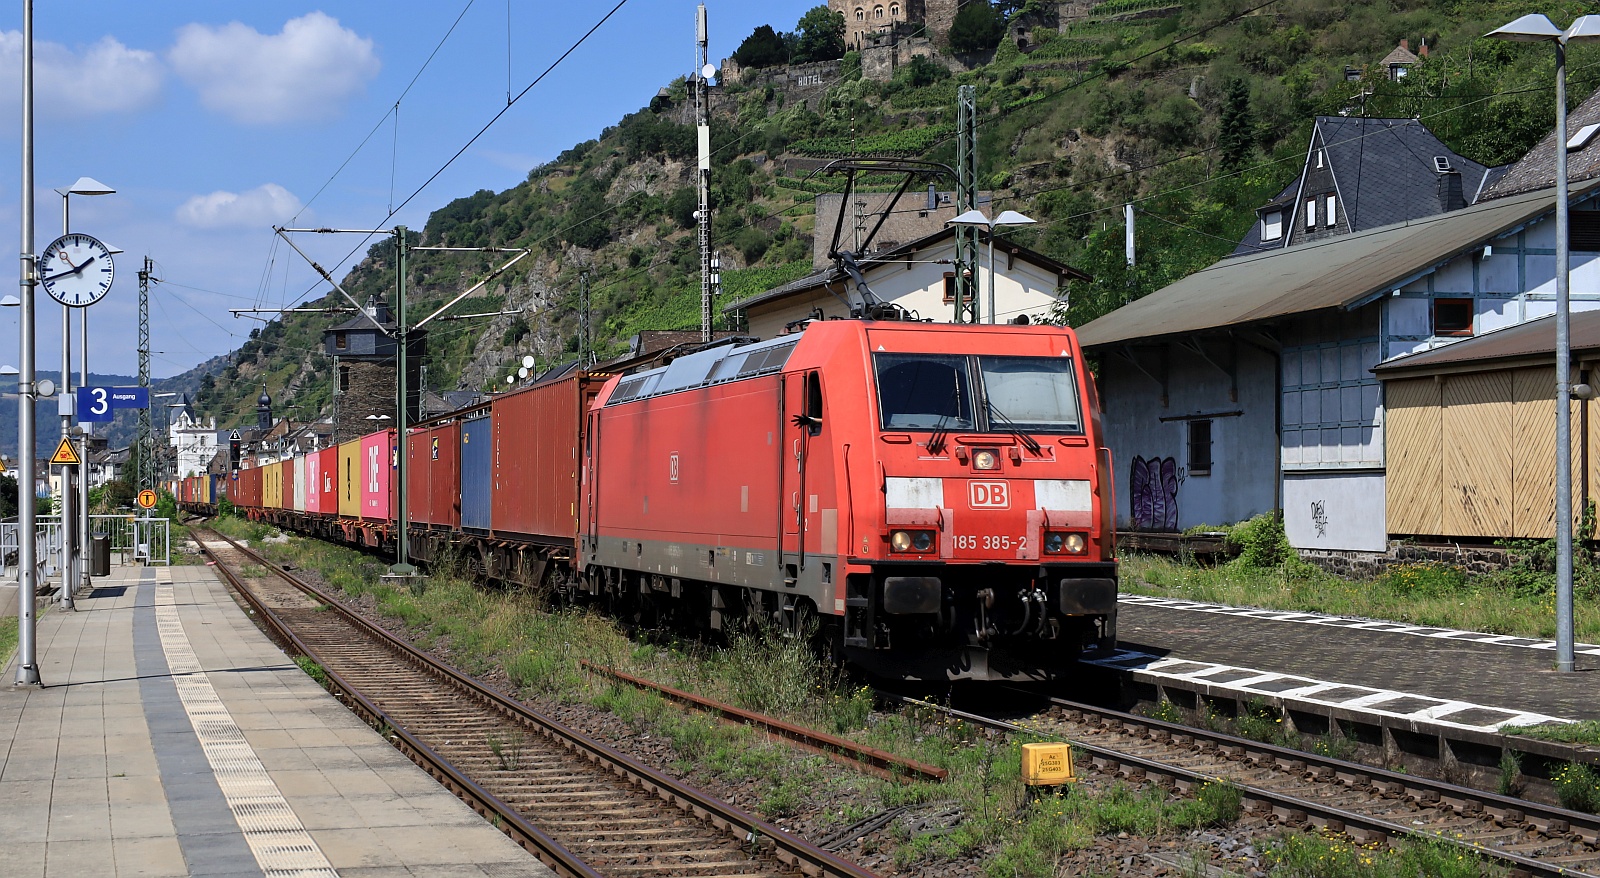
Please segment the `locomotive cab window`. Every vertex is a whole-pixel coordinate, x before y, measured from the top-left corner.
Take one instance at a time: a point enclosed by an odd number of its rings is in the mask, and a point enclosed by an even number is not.
[[[936,355],[876,354],[875,359],[877,370],[879,399],[883,429],[973,429],[972,394],[966,358]]]
[[[974,357],[883,353],[875,355],[882,429],[975,430],[982,432],[1018,431],[1078,434],[1082,429],[1081,409],[1073,359],[1065,357]]]
[[[820,434],[821,430],[823,411],[823,397],[819,373],[811,372],[805,375],[805,413],[810,434],[814,436]]]

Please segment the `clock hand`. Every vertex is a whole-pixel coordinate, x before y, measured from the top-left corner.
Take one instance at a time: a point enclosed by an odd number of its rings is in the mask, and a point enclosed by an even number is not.
[[[92,256],[83,263],[83,264],[76,266],[71,270],[62,272],[42,278],[41,282],[54,280],[63,277],[81,273],[89,264],[95,260],[96,256]],[[62,259],[70,264],[73,264],[63,254]]]

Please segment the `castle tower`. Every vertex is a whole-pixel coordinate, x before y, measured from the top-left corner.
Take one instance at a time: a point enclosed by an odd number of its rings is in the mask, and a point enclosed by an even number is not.
[[[939,0],[829,0],[829,9],[843,15],[846,27],[845,40],[847,51],[860,51],[871,42],[868,34],[905,24],[916,25],[925,21],[924,2],[934,3]],[[948,23],[940,35],[948,31]],[[953,5],[956,0],[946,0]],[[950,16],[953,22],[953,9]]]
[[[270,430],[273,425],[271,410],[272,401],[264,384],[263,389],[258,399],[257,411],[258,421],[258,428],[264,433]]]

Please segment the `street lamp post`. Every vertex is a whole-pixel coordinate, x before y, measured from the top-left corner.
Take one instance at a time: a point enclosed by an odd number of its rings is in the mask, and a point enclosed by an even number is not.
[[[80,583],[79,569],[82,559],[78,508],[80,485],[74,483],[74,467],[63,466],[61,487],[62,561],[62,606],[66,609],[75,609],[73,593]],[[73,414],[67,407],[68,394],[72,389],[71,362],[71,307],[62,304],[61,428],[63,440],[72,441]],[[70,233],[69,199],[71,195],[101,195],[114,194],[115,190],[89,177],[81,177],[71,185],[53,190],[62,197],[62,236]],[[76,476],[79,484],[86,482],[86,454],[81,454]],[[87,380],[86,368],[82,382]],[[84,360],[86,366],[87,353],[85,349]]]
[[[1014,210],[1006,210],[992,220],[979,209],[973,208],[950,220],[945,224],[987,228],[989,241],[989,278],[987,302],[988,308],[988,321],[991,325],[997,322],[995,288],[994,240],[996,228],[1003,226],[1016,226],[1033,224],[1037,221]]]
[[[15,686],[40,686],[36,641],[36,521],[34,495],[36,459],[34,402],[37,394],[35,351],[35,295],[38,277],[34,243],[34,185],[33,0],[24,0],[23,9],[21,132],[21,207],[20,216],[21,244],[19,291],[21,314],[19,330],[20,375],[18,385],[19,492],[18,601],[19,642]]]
[[[1556,288],[1556,553],[1557,672],[1572,672],[1575,668],[1575,653],[1573,609],[1573,533],[1570,430],[1571,385],[1570,340],[1570,257],[1568,216],[1567,127],[1565,58],[1568,43],[1600,40],[1600,16],[1588,15],[1578,17],[1566,31],[1559,29],[1543,14],[1528,14],[1486,35],[1492,38],[1518,42],[1551,42],[1556,50],[1555,214],[1556,254],[1555,278]]]

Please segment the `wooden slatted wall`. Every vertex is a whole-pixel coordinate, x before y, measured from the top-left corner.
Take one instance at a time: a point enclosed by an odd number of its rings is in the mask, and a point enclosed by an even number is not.
[[[1487,372],[1447,376],[1442,388],[1444,449],[1443,462],[1443,529],[1446,534],[1465,536],[1492,536],[1508,534],[1511,530],[1513,437],[1508,409],[1512,398],[1512,380],[1509,372]]]
[[[1388,461],[1387,486],[1387,530],[1396,534],[1434,534],[1442,532],[1442,422],[1441,384],[1431,377],[1387,381],[1384,389],[1386,457]]]

